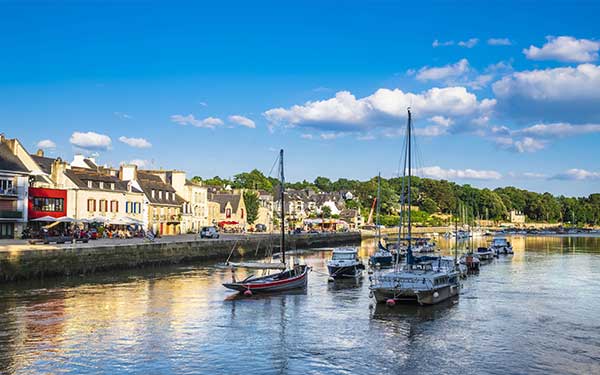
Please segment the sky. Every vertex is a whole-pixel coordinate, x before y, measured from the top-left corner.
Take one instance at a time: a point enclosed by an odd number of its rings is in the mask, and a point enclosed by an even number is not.
[[[145,168],[173,168],[187,171],[189,176],[226,177],[256,168],[268,174],[280,148],[285,148],[287,180],[292,181],[318,177],[368,179],[380,171],[385,178],[398,175],[407,107],[412,107],[418,152],[416,174],[481,187],[511,186],[577,197],[600,191],[600,38],[596,15],[600,14],[600,2],[584,1],[552,2],[468,2],[322,1],[291,2],[269,1],[160,2],[140,1],[36,1],[0,2],[0,129],[8,138],[19,138],[31,153],[42,147],[48,155],[70,160],[76,152],[95,156],[101,164],[135,163]]]

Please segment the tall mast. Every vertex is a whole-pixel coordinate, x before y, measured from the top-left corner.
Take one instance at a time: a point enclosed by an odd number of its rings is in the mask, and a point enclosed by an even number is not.
[[[454,220],[455,222],[455,252],[454,256],[455,264],[457,261],[458,243],[458,206],[457,208]]]
[[[381,241],[380,219],[380,199],[381,185],[380,187],[381,181],[381,174],[379,171],[378,178],[378,184],[376,202],[377,206],[376,207],[376,223],[378,240]]]
[[[286,263],[285,256],[285,194],[284,196],[285,188],[284,165],[284,151],[282,148],[280,151],[280,189],[281,211],[281,239],[280,245],[282,256],[282,263],[284,264]]]
[[[408,190],[407,219],[407,226],[408,224],[407,235],[408,244],[407,253],[407,264],[413,264],[411,243],[412,245],[411,230],[411,208],[412,204],[411,195],[411,178],[412,174],[411,167],[412,169],[411,158],[411,130],[412,126],[411,121],[411,113],[410,107],[406,110],[408,111],[407,142],[408,177],[408,181],[407,186]]]

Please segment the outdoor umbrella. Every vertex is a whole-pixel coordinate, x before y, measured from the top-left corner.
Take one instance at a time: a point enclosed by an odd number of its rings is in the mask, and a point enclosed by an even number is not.
[[[90,219],[89,218],[89,222],[94,223],[107,223],[108,221],[108,219],[104,217],[97,216]]]
[[[132,223],[131,221],[125,218],[116,218],[118,219],[113,219],[109,221],[110,224],[115,225],[128,225]]]
[[[77,221],[73,218],[66,216],[64,216],[57,219],[56,220],[56,221],[64,223],[72,223]]]
[[[49,216],[44,216],[39,218],[31,220],[31,221],[38,222],[53,222],[57,220],[56,218]]]

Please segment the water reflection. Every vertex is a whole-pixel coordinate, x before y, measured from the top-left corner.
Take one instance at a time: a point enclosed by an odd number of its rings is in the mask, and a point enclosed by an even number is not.
[[[328,282],[325,264],[331,253],[327,251],[305,252],[296,255],[313,268],[307,290],[248,298],[227,291],[220,284],[230,279],[230,270],[211,264],[201,264],[118,272],[102,275],[9,284],[0,286],[0,367],[8,374],[57,373],[233,373],[246,372],[263,373],[413,373],[460,372],[465,374],[518,372],[525,373],[598,373],[600,369],[600,325],[596,318],[600,305],[597,294],[600,289],[600,239],[596,237],[537,237],[515,236],[510,238],[515,256],[503,256],[482,268],[481,273],[466,280],[460,298],[430,307],[374,305],[368,296],[368,278]],[[447,255],[452,255],[454,241],[438,237],[437,242]],[[375,250],[375,240],[362,243],[360,254],[365,259]],[[474,246],[484,246],[491,238],[473,239]],[[464,251],[468,243],[462,241],[458,251]]]

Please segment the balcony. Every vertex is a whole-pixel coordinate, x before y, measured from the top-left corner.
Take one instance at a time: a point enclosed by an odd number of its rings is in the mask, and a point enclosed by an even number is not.
[[[16,211],[0,210],[0,219],[22,219],[23,217],[23,213],[20,211]]]
[[[3,189],[0,188],[0,196],[4,196],[17,197],[18,195],[18,189],[15,187],[11,187],[13,188]]]

